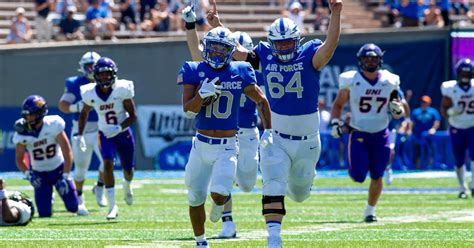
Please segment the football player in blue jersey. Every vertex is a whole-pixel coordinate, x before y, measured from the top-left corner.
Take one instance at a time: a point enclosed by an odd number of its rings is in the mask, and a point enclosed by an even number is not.
[[[309,197],[315,173],[315,167],[320,155],[321,148],[319,134],[319,115],[318,111],[319,81],[319,72],[330,60],[337,46],[340,33],[340,18],[342,7],[342,0],[330,0],[331,18],[326,39],[323,43],[316,38],[301,45],[301,31],[295,23],[287,18],[279,18],[270,25],[266,42],[260,42],[252,52],[239,45],[233,56],[235,60],[244,60],[251,63],[254,69],[261,69],[263,81],[271,108],[274,134],[274,144],[259,150],[261,159],[260,166],[263,179],[263,214],[265,218],[269,235],[268,240],[268,247],[282,247],[281,234],[281,223],[286,212],[284,205],[284,198],[286,194],[292,199],[298,202],[302,202]],[[222,26],[214,0],[213,7],[208,14],[208,20],[211,26]]]
[[[85,134],[86,146],[84,150],[80,149],[77,142],[72,142],[72,148],[74,156],[74,179],[79,198],[79,206],[78,215],[88,215],[88,211],[85,204],[85,199],[83,193],[83,187],[85,180],[87,171],[90,165],[93,151],[100,161],[98,184],[94,186],[93,191],[96,197],[97,204],[102,207],[106,207],[106,200],[104,195],[102,175],[103,167],[103,163],[98,144],[98,124],[97,126],[98,117],[96,111],[91,111],[86,125]],[[83,75],[68,77],[65,84],[65,91],[61,98],[58,106],[61,111],[65,113],[69,113],[73,114],[73,125],[71,133],[71,140],[75,140],[78,133],[78,123],[79,115],[84,105],[80,92],[80,87],[94,81],[93,74],[93,64],[101,57],[98,53],[92,51],[84,53],[79,62],[80,67],[78,71]]]
[[[240,98],[238,139],[239,141],[239,153],[237,165],[236,180],[240,189],[245,192],[250,192],[255,185],[257,174],[259,157],[258,154],[259,134],[257,126],[258,118],[257,113],[256,104],[243,93]],[[194,61],[202,61],[202,48],[199,47],[197,32],[195,28],[196,16],[191,5],[182,10],[182,16],[186,24],[187,30],[187,40],[190,52]],[[222,216],[222,230],[219,235],[220,238],[236,238],[236,228],[232,216],[232,199],[229,194],[230,198],[225,204]],[[246,32],[234,32],[232,35],[235,40],[247,49],[252,50],[254,45],[251,38]],[[258,78],[256,74],[257,83],[258,85]]]
[[[206,217],[204,205],[210,187],[212,202],[210,214],[210,220],[215,223],[221,218],[225,203],[230,199],[230,194],[235,176],[237,164],[237,156],[239,148],[236,136],[239,126],[239,109],[242,92],[255,102],[265,129],[260,145],[262,147],[270,146],[273,141],[271,127],[269,103],[256,83],[254,71],[249,63],[231,61],[235,50],[236,42],[227,28],[218,27],[207,32],[203,39],[203,49],[202,56],[204,61],[198,62],[185,62],[178,75],[177,83],[183,86],[183,110],[190,117],[194,117],[197,131],[196,135],[193,139],[193,144],[185,172],[185,181],[188,191],[189,211],[196,241],[197,247],[207,247],[204,225]]]

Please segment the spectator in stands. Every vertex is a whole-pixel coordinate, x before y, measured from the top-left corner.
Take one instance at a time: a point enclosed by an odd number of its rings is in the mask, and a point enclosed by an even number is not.
[[[32,34],[30,25],[28,21],[24,15],[25,13],[25,9],[21,7],[18,7],[15,12],[16,12],[16,17],[12,18],[12,23],[10,27],[10,31],[8,35],[6,40],[7,44],[24,43],[30,43]]]
[[[443,18],[441,9],[436,5],[436,0],[431,0],[428,8],[424,10],[424,23],[422,23],[426,26],[430,26],[443,27],[445,24]]]
[[[144,22],[145,20],[145,14],[148,12],[150,16],[150,20],[151,18],[151,10],[154,9],[156,4],[157,4],[157,0],[140,0],[140,18],[141,22]]]
[[[170,30],[177,31],[183,31],[184,24],[181,17],[181,11],[184,6],[183,5],[180,0],[168,0],[168,11],[170,14]]]
[[[412,135],[411,139],[413,143],[414,147],[414,160],[418,170],[420,168],[420,162],[427,163],[431,164],[433,155],[432,154],[431,141],[430,137],[435,134],[437,130],[440,126],[440,122],[441,118],[439,112],[434,108],[430,107],[432,101],[430,97],[425,95],[420,98],[421,104],[419,108],[414,109],[411,114],[412,128]],[[421,166],[428,166],[428,164],[422,164]]]
[[[402,27],[413,27],[418,26],[421,24],[419,19],[423,18],[424,4],[424,0],[401,0],[400,3],[399,9],[400,15],[402,18]]]
[[[162,0],[157,3],[157,4],[154,9],[151,10],[151,19],[149,20],[145,20],[142,24],[141,28],[145,31],[151,31],[164,32],[169,31],[170,23],[170,14],[168,11],[167,4],[166,0]]]
[[[35,0],[35,10],[37,14],[35,18],[35,25],[37,37],[37,41],[41,42],[45,41],[46,42],[50,41],[52,34],[52,24],[47,18],[51,9],[52,9],[54,2],[54,0]]]
[[[51,19],[54,25],[58,25],[61,20],[65,17],[67,16],[67,8],[70,6],[74,6],[75,8],[75,4],[74,0],[55,0],[56,2],[55,7],[55,11]]]
[[[402,25],[401,24],[397,19],[400,15],[399,11],[400,5],[400,1],[398,0],[386,0],[385,3],[385,8],[386,6],[388,25],[390,26],[399,27]]]
[[[106,9],[107,13],[107,18],[113,18],[113,11],[115,7],[115,5],[114,0],[100,0],[101,2],[101,4],[100,4],[102,8]]]
[[[136,16],[136,11],[135,7],[136,5],[136,1],[134,0],[120,0],[120,3],[119,8],[121,12],[121,28],[123,24],[125,28],[129,30],[136,30],[137,25]]]
[[[469,0],[451,0],[451,7],[453,14],[458,15],[466,15],[469,10]]]
[[[87,10],[89,6],[89,1],[91,0],[76,0],[76,6],[79,11],[80,12],[84,12],[84,14]]]
[[[283,11],[283,15],[293,21],[299,28],[301,32],[301,33],[305,33],[304,21],[306,17],[309,13],[309,10],[303,10],[303,6],[297,1],[295,1],[289,6],[288,10]]]
[[[98,41],[102,39],[102,37],[110,37],[114,41],[117,39],[114,34],[116,23],[116,19],[107,17],[107,12],[108,10],[102,7],[100,0],[91,0],[91,5],[86,13],[86,27],[92,38]]]
[[[72,6],[68,6],[68,13],[66,17],[62,19],[59,25],[60,30],[57,36],[57,40],[63,41],[68,40],[82,40],[84,39],[84,35],[80,29],[81,25],[81,24],[78,20],[74,19],[74,15],[77,11],[76,7]]]
[[[435,1],[441,12],[441,14],[443,21],[444,26],[449,26],[450,24],[449,12],[450,6],[450,1],[453,1],[451,0],[434,0]],[[429,0],[430,5],[433,0],[432,0]]]
[[[318,9],[329,9],[328,1],[326,0],[313,0],[312,3],[311,9],[311,13],[316,14]],[[303,3],[302,5],[304,6]]]
[[[330,19],[325,10],[326,9],[318,8],[316,10],[315,19],[313,24],[314,26],[314,30],[319,31],[323,31],[323,32],[327,31],[328,25],[329,25],[329,21]]]

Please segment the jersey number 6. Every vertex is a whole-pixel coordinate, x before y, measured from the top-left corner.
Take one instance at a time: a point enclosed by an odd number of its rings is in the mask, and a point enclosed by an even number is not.
[[[118,119],[117,119],[115,111],[110,111],[105,113],[106,122],[107,124],[116,125],[118,124]]]

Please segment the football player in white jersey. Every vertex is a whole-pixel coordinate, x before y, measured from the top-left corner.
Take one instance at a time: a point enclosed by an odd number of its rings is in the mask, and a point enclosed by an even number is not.
[[[85,200],[83,193],[83,187],[88,169],[94,152],[100,161],[98,181],[93,191],[96,196],[97,204],[102,207],[106,207],[106,201],[103,192],[103,180],[101,174],[103,167],[102,157],[100,153],[98,142],[98,127],[97,122],[98,118],[96,111],[91,111],[86,125],[84,137],[85,138],[87,147],[84,151],[78,146],[78,141],[71,144],[74,157],[74,162],[75,166],[73,175],[79,199],[79,206],[78,215],[88,215],[89,213],[86,207]],[[65,84],[65,91],[60,100],[58,106],[61,111],[65,113],[69,113],[73,114],[73,125],[71,133],[71,140],[77,139],[78,127],[78,122],[79,116],[84,104],[80,92],[80,87],[94,81],[93,74],[93,64],[98,61],[100,55],[94,52],[86,52],[81,58],[79,62],[80,67],[79,72],[83,75],[68,77]]]
[[[35,210],[32,202],[26,194],[18,192],[7,193],[5,183],[3,179],[0,179],[0,226],[24,226],[31,222]]]
[[[115,157],[119,156],[124,175],[123,185],[125,201],[128,205],[132,205],[133,201],[133,195],[131,184],[133,177],[135,165],[135,142],[133,134],[130,127],[136,120],[136,114],[135,105],[133,100],[134,94],[134,85],[132,81],[121,79],[117,79],[117,73],[118,69],[115,63],[112,59],[105,57],[101,57],[94,65],[94,76],[96,83],[92,83],[85,85],[80,88],[84,106],[79,118],[79,125],[78,138],[79,144],[82,149],[86,149],[86,144],[85,137],[83,136],[89,112],[93,109],[98,113],[98,124],[100,144],[100,149],[104,162],[104,181],[110,208],[106,219],[115,219],[118,214],[118,208],[115,202],[115,182],[113,173]]]
[[[341,137],[343,123],[340,119],[343,107],[348,102],[350,103],[351,119],[349,125],[351,129],[349,139],[348,149],[349,163],[349,175],[356,182],[363,183],[368,172],[370,172],[371,181],[369,189],[368,202],[364,215],[364,222],[376,222],[375,208],[383,186],[383,176],[390,157],[390,147],[388,126],[391,112],[393,118],[398,119],[404,116],[404,109],[399,97],[399,76],[381,68],[383,52],[377,45],[370,43],[362,46],[357,53],[360,71],[351,70],[339,75],[339,90],[332,108],[331,117],[332,135],[336,138]]]
[[[259,134],[257,126],[257,113],[256,104],[242,93],[240,100],[239,117],[239,130],[237,134],[239,142],[239,153],[236,174],[236,180],[240,189],[245,192],[250,192],[255,186],[257,174],[259,157],[258,154]],[[202,61],[202,49],[199,45],[197,32],[195,27],[196,15],[193,10],[193,6],[188,6],[182,10],[182,16],[186,24],[187,40],[188,47],[191,53],[193,61]],[[222,216],[222,230],[218,237],[222,238],[236,238],[236,228],[232,216],[232,198],[231,196],[225,204]],[[250,50],[254,49],[251,37],[247,33],[237,31],[232,34],[233,38],[241,45]]]
[[[281,224],[286,211],[284,205],[284,199],[285,195],[298,202],[302,202],[310,196],[311,188],[315,174],[315,167],[319,158],[321,148],[319,134],[319,120],[318,103],[320,70],[329,62],[337,46],[340,33],[340,18],[342,7],[342,0],[330,0],[331,17],[325,42],[315,38],[301,45],[301,32],[295,23],[287,18],[279,18],[270,25],[267,38],[269,42],[259,42],[252,52],[239,45],[233,57],[236,60],[250,62],[254,69],[261,71],[263,82],[271,109],[272,122],[274,131],[273,144],[260,150],[260,165],[263,181],[262,213],[266,220],[268,235],[268,247],[282,247]],[[208,15],[208,21],[213,26],[222,26],[214,2],[213,8]]]
[[[465,161],[466,151],[469,151],[472,176],[470,187],[472,196],[474,197],[474,78],[474,62],[470,59],[461,59],[456,65],[457,80],[451,80],[442,83],[441,88],[442,98],[440,111],[443,117],[447,117],[450,126],[449,130],[455,161],[455,169],[460,187],[459,199],[467,199],[467,186],[465,180]]]
[[[265,131],[262,137],[261,147],[270,146],[272,142],[270,111],[268,102],[260,88],[255,85],[256,81],[254,71],[249,63],[232,61],[232,55],[235,50],[236,42],[227,28],[218,27],[207,32],[203,39],[203,61],[195,62],[185,62],[178,76],[177,83],[183,86],[183,110],[190,116],[194,116],[197,132],[193,140],[193,144],[185,173],[185,181],[188,191],[189,212],[197,247],[208,247],[205,232],[204,224],[206,217],[204,205],[209,191],[211,192],[212,204],[210,214],[210,221],[217,222],[222,216],[225,202],[229,200],[235,176],[238,159],[239,148],[236,136],[239,124],[240,104],[242,92],[256,103]]]
[[[19,170],[25,174],[25,178],[29,180],[34,189],[35,202],[38,209],[39,217],[51,217],[53,213],[52,208],[53,186],[55,187],[62,199],[67,210],[74,213],[78,212],[78,196],[73,181],[69,177],[72,164],[72,154],[70,145],[65,132],[65,122],[60,116],[54,115],[46,115],[48,111],[46,102],[44,98],[38,95],[30,95],[24,101],[22,107],[22,118],[15,122],[15,133],[13,137],[13,141],[16,146],[16,163]],[[26,151],[30,155],[31,167],[29,169],[23,160]]]

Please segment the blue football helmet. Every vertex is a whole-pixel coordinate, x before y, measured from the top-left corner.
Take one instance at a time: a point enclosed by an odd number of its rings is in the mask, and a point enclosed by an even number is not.
[[[279,18],[272,23],[269,28],[267,40],[271,46],[272,50],[272,54],[278,58],[281,62],[287,62],[294,58],[300,46],[301,40],[301,32],[298,27],[291,19],[287,18]]]
[[[456,65],[456,70],[457,80],[460,84],[464,85],[469,84],[474,75],[474,63],[471,59],[465,58],[460,60],[459,60]]]
[[[94,78],[99,86],[104,88],[108,88],[112,86],[117,78],[117,74],[118,68],[115,62],[111,59],[107,57],[101,57],[94,65]]]
[[[83,76],[88,78],[90,81],[94,80],[93,69],[93,65],[99,60],[101,56],[97,53],[92,51],[88,52],[86,52],[81,58],[79,62],[80,67],[78,70]]]
[[[362,71],[374,72],[381,68],[383,62],[383,58],[384,52],[376,45],[372,43],[367,43],[362,46],[357,53],[358,63],[358,65]],[[368,61],[363,61],[365,60],[363,59],[367,57],[376,57],[379,59],[376,63]]]
[[[31,213],[30,218],[28,222],[22,224],[22,225],[26,225],[31,221],[33,217],[35,212],[35,208],[34,207],[33,202],[30,197],[26,194],[22,192],[17,191],[11,192],[8,197],[8,199],[14,201],[22,203],[26,205],[30,208]]]
[[[37,124],[41,122],[44,117],[48,112],[48,108],[45,100],[42,96],[36,95],[31,95],[26,98],[23,102],[22,107],[22,113],[21,111],[22,116],[25,120],[28,129],[33,129],[36,125]],[[35,115],[34,119],[32,120],[26,117],[30,116],[31,115]]]
[[[235,40],[241,45],[248,50],[251,51],[254,49],[254,46],[251,38],[248,33],[239,31],[237,31],[232,34]]]
[[[207,32],[203,39],[203,46],[202,57],[212,68],[217,69],[221,68],[229,64],[232,60],[233,53],[235,52],[236,42],[229,29],[221,27],[216,27]]]

